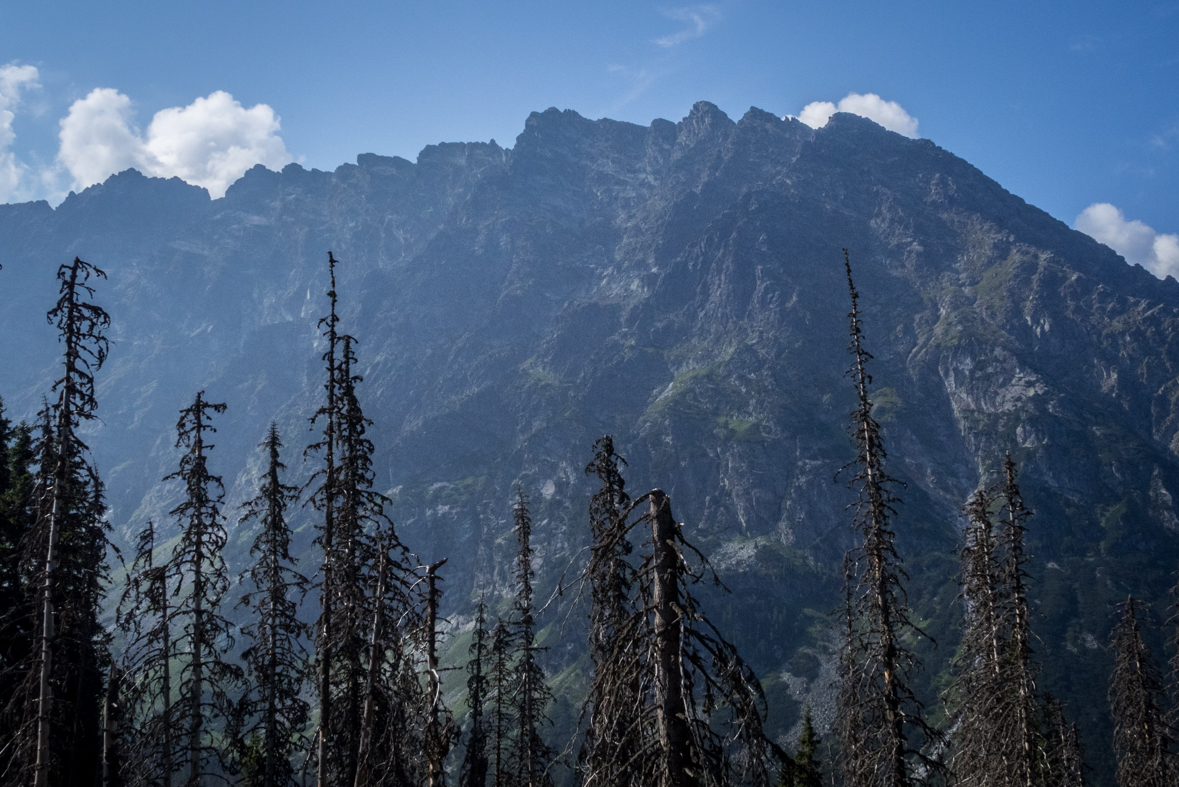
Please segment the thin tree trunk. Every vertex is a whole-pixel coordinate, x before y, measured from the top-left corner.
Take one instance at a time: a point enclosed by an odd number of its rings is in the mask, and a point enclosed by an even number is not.
[[[358,764],[354,781],[354,787],[363,787],[367,772],[365,767],[373,733],[375,713],[375,693],[380,661],[377,655],[381,640],[380,625],[384,613],[383,602],[386,591],[386,580],[388,557],[386,548],[382,548],[378,566],[378,582],[374,600],[373,617],[369,645],[369,660],[365,692],[365,699],[359,736],[357,760]]]
[[[55,487],[54,499],[50,522],[45,574],[42,592],[41,658],[37,723],[37,748],[34,787],[48,787],[48,776],[52,705],[52,686],[51,679],[53,652],[52,641],[54,634],[54,609],[53,598],[56,563],[56,551],[58,534],[57,515],[58,494]]]
[[[162,643],[162,713],[163,756],[162,760],[163,772],[163,787],[171,787],[174,765],[171,717],[170,634],[168,626],[167,581],[163,574],[159,580],[160,584]]]
[[[53,640],[55,633],[55,609],[53,597],[55,590],[60,521],[69,463],[66,438],[72,419],[71,401],[69,394],[72,384],[72,360],[68,352],[76,342],[71,328],[66,329],[67,361],[58,414],[57,433],[58,443],[54,476],[44,580],[42,590],[42,618],[41,657],[38,708],[38,736],[34,783],[35,787],[47,787],[49,773],[51,722],[53,701],[52,688]],[[76,266],[71,277],[71,288],[76,280]],[[72,326],[72,320],[66,324]]]
[[[674,542],[678,527],[671,513],[670,500],[660,489],[650,492],[650,515],[652,519],[654,550],[654,586],[653,590],[655,647],[658,675],[657,717],[660,741],[665,763],[666,787],[693,787],[697,782],[691,771],[692,765],[690,748],[691,734],[683,691],[683,665],[681,659],[683,624],[680,614],[680,561]]]
[[[117,777],[116,764],[112,761],[116,753],[117,742],[116,705],[118,698],[120,677],[116,667],[112,664],[109,671],[108,682],[103,711],[102,771],[102,783],[104,787],[111,787],[113,780]]]
[[[436,625],[438,609],[438,594],[436,586],[437,570],[448,561],[445,558],[427,567],[427,646],[428,692],[429,704],[427,724],[428,768],[427,781],[428,787],[442,787],[444,783],[443,762],[448,751],[443,731],[440,727],[438,708],[440,697],[439,663],[436,648]]]
[[[203,561],[203,554],[198,541],[194,564],[193,597],[194,601],[192,639],[192,686],[189,699],[191,719],[189,733],[189,787],[198,787],[201,771],[201,746],[202,724],[201,701],[203,690],[203,663],[202,646],[204,638],[204,625],[203,596],[204,592]]]
[[[333,577],[336,476],[334,450],[336,435],[336,419],[337,401],[335,348],[337,340],[336,325],[336,301],[335,258],[329,250],[330,292],[331,310],[328,322],[327,368],[328,372],[326,416],[328,420],[325,427],[324,524],[322,545],[324,556],[321,601],[322,640],[320,646],[320,673],[319,677],[320,717],[317,763],[317,787],[329,787],[328,757],[329,753],[328,734],[332,719],[331,686],[331,670],[333,658],[333,594],[335,590]]]

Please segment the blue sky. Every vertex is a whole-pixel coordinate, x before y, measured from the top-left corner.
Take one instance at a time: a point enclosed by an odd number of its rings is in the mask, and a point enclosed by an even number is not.
[[[915,132],[966,159],[1015,193],[1071,225],[1096,203],[1079,225],[1134,260],[1161,267],[1179,225],[1179,2],[770,2],[739,0],[711,3],[399,2],[67,2],[7,0],[0,7],[0,116],[0,202],[45,197],[57,203],[70,188],[105,178],[108,169],[134,165],[155,174],[176,174],[219,191],[248,163],[278,166],[290,160],[329,170],[365,151],[413,158],[426,143],[493,139],[511,147],[529,112],[554,107],[644,124],[657,117],[680,120],[697,100],[710,100],[736,119],[752,105],[780,115],[798,115],[814,101],[838,104],[850,94],[873,94],[917,122]],[[1179,276],[1179,241],[1176,237],[1174,268]]]

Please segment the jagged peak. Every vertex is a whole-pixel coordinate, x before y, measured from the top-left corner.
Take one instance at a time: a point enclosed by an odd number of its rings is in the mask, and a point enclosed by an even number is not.
[[[167,199],[195,200],[208,203],[211,199],[208,191],[203,187],[187,183],[178,177],[163,178],[146,176],[137,169],[128,168],[107,178],[104,182],[92,185],[78,193],[71,191],[56,210],[69,212],[98,201],[129,199],[150,195],[153,201],[160,201],[161,196]]]

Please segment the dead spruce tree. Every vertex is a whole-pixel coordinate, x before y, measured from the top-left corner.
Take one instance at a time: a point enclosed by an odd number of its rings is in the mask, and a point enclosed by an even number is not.
[[[862,542],[847,559],[847,641],[843,644],[835,730],[840,746],[836,767],[845,787],[905,787],[922,782],[924,774],[937,764],[921,753],[924,743],[936,735],[922,717],[922,709],[907,681],[911,671],[919,667],[915,655],[905,647],[903,637],[918,631],[909,619],[903,583],[907,578],[896,550],[891,522],[900,501],[891,490],[899,483],[885,472],[885,452],[880,427],[873,416],[869,389],[871,378],[866,367],[872,356],[863,348],[861,319],[848,256],[845,248],[845,268],[851,300],[849,348],[854,360],[849,373],[858,396],[851,426],[857,450],[850,484],[857,491],[853,522]]]
[[[323,514],[323,519],[316,526],[318,533],[315,543],[322,551],[323,556],[319,579],[320,615],[315,625],[316,691],[319,700],[320,722],[316,733],[317,786],[345,785],[347,767],[340,764],[341,742],[335,738],[340,729],[333,699],[333,682],[337,660],[336,645],[337,634],[335,617],[337,592],[336,561],[336,510],[339,483],[336,450],[338,440],[340,368],[336,358],[338,343],[338,326],[335,260],[330,251],[328,255],[330,283],[328,294],[330,307],[328,316],[320,319],[318,325],[327,341],[326,349],[321,357],[326,366],[325,401],[311,418],[312,427],[321,423],[321,439],[305,449],[304,458],[316,454],[322,456],[323,466],[312,474],[307,486],[315,486],[308,502]]]
[[[532,525],[527,498],[517,484],[517,498],[513,511],[514,526],[519,544],[516,561],[517,594],[514,606],[516,635],[516,664],[514,670],[514,711],[516,726],[514,761],[514,787],[547,787],[553,783],[549,770],[556,753],[544,741],[540,728],[549,721],[544,711],[552,698],[543,669],[537,661],[537,656],[542,649],[536,645],[533,611],[533,579],[531,533]]]
[[[715,584],[723,587],[703,555],[683,538],[683,527],[672,515],[670,498],[658,488],[636,500],[633,506],[648,502],[648,512],[639,522],[650,525],[649,551],[637,571],[640,601],[639,612],[621,634],[643,644],[642,673],[638,678],[645,697],[643,716],[635,726],[648,732],[638,747],[643,770],[639,782],[664,787],[717,787],[742,784],[767,784],[777,763],[792,764],[790,758],[765,737],[763,726],[766,715],[765,699],[755,674],[703,613],[690,587],[710,576]]]
[[[593,670],[582,713],[584,736],[578,764],[581,783],[608,787],[624,787],[633,783],[637,773],[639,707],[641,694],[638,662],[640,649],[622,635],[627,623],[635,614],[634,586],[635,572],[628,559],[634,549],[628,537],[627,517],[631,503],[620,468],[626,464],[625,459],[615,453],[612,437],[607,435],[593,443],[594,456],[584,472],[599,478],[601,485],[590,501],[589,514],[592,542],[589,564],[584,573],[590,587],[590,654]]]
[[[950,767],[956,785],[975,787],[1018,784],[1008,766],[1013,752],[1022,749],[1019,742],[1010,736],[1010,692],[1005,690],[1003,662],[1008,650],[1008,638],[1004,620],[1004,602],[1000,595],[998,558],[992,511],[996,496],[992,489],[980,489],[973,494],[962,511],[966,519],[961,550],[960,597],[965,608],[964,627],[959,654],[955,662],[957,673],[947,701],[952,730]]]
[[[421,726],[406,723],[422,705],[422,688],[415,672],[410,633],[420,625],[421,615],[410,554],[397,535],[395,524],[383,512],[389,500],[373,488],[372,443],[365,434],[372,421],[364,416],[355,390],[362,377],[354,373],[354,338],[342,334],[339,353],[340,372],[337,468],[336,565],[338,619],[336,646],[341,697],[334,705],[357,731],[345,739],[351,746],[345,772],[353,785],[399,785],[420,779],[423,751]]]
[[[322,357],[326,367],[325,402],[311,419],[322,428],[321,438],[304,452],[322,457],[323,464],[309,479],[310,504],[323,513],[316,542],[324,557],[318,581],[320,615],[315,627],[316,685],[321,717],[316,734],[317,783],[322,787],[413,782],[421,759],[420,734],[405,723],[420,694],[407,650],[407,634],[417,623],[410,558],[383,509],[389,500],[373,489],[372,444],[365,432],[372,422],[364,416],[355,391],[362,378],[354,372],[356,339],[340,332],[334,256],[329,251],[330,311],[319,323],[328,344]]]
[[[1066,719],[1061,704],[1049,695],[1044,701],[1043,723],[1048,777],[1044,783],[1049,787],[1084,787],[1086,769],[1077,726]]]
[[[442,594],[438,584],[442,579],[437,570],[448,561],[444,558],[426,567],[426,612],[422,628],[424,643],[426,682],[424,725],[425,783],[428,787],[445,787],[445,761],[457,732],[452,715],[443,700],[442,691],[441,669],[437,652],[438,633],[437,629],[439,604]]]
[[[488,745],[488,732],[485,719],[485,707],[489,694],[489,680],[487,672],[491,655],[490,633],[487,628],[486,607],[485,599],[481,597],[477,605],[471,644],[468,651],[470,658],[467,665],[467,704],[471,718],[471,724],[460,772],[459,787],[485,787],[489,768]]]
[[[494,787],[510,787],[514,784],[510,758],[511,733],[514,723],[512,657],[513,651],[513,635],[507,624],[501,618],[491,633],[491,665],[488,678],[492,693],[492,774]]]
[[[949,692],[951,769],[954,784],[981,787],[992,785],[1024,787],[1068,783],[1081,767],[1079,744],[1074,747],[1075,729],[1065,721],[1061,705],[1039,695],[1034,684],[1040,668],[1034,659],[1028,599],[1025,542],[1030,511],[1024,506],[1013,459],[1006,455],[999,485],[978,490],[963,509],[968,522],[963,534],[961,594],[965,609],[964,633],[956,665],[958,674]]]
[[[179,469],[163,480],[181,480],[185,490],[184,500],[169,512],[180,527],[180,537],[166,566],[174,600],[169,612],[180,662],[173,722],[182,737],[182,757],[187,760],[187,774],[182,783],[190,787],[198,787],[207,778],[223,778],[230,765],[218,738],[235,719],[233,697],[242,687],[243,675],[241,668],[225,660],[233,644],[230,622],[221,614],[221,606],[230,581],[222,554],[228,539],[220,509],[224,492],[222,480],[208,470],[207,454],[214,446],[206,441],[206,433],[216,432],[210,417],[225,411],[226,404],[205,402],[204,391],[198,392],[192,404],[179,412],[176,447],[188,449],[179,462]],[[220,730],[210,723],[221,721]]]
[[[1008,453],[1004,459],[1002,483],[998,491],[1002,507],[999,518],[1000,532],[998,542],[1003,555],[999,569],[999,584],[1002,601],[1000,611],[1007,642],[999,666],[1001,712],[1006,717],[997,725],[1010,749],[1006,752],[1012,785],[1031,787],[1049,776],[1038,719],[1041,714],[1040,700],[1036,692],[1035,682],[1039,669],[1033,658],[1032,638],[1027,588],[1027,556],[1024,548],[1030,511],[1025,507],[1017,480],[1017,467]]]
[[[1113,633],[1111,648],[1114,652],[1115,662],[1109,689],[1109,702],[1115,725],[1114,748],[1118,756],[1117,781],[1119,787],[1173,787],[1179,777],[1176,765],[1173,734],[1165,718],[1163,680],[1149,650],[1143,641],[1139,622],[1141,603],[1131,598],[1119,605],[1121,615]]]
[[[79,433],[83,424],[96,418],[95,375],[107,358],[108,342],[104,334],[111,320],[105,311],[88,300],[95,294],[90,280],[106,278],[102,270],[77,258],[71,264],[59,266],[60,297],[46,318],[57,327],[64,350],[62,375],[54,384],[55,401],[43,410],[39,441],[33,450],[39,459],[35,527],[23,537],[21,564],[27,590],[25,609],[36,609],[34,654],[14,702],[19,720],[12,742],[9,773],[20,773],[20,781],[42,787],[50,783],[90,783],[98,777],[100,754],[100,708],[108,657],[105,633],[98,619],[106,568],[107,526],[102,520],[101,485]]]
[[[282,787],[297,784],[291,758],[306,748],[304,732],[311,710],[301,691],[311,678],[305,641],[307,626],[298,618],[298,603],[308,591],[309,580],[295,569],[296,560],[290,554],[291,533],[286,511],[298,500],[298,489],[282,482],[281,441],[276,425],[272,422],[262,445],[269,458],[258,495],[245,504],[241,525],[255,522],[261,527],[249,552],[254,564],[243,575],[255,589],[242,597],[240,604],[253,610],[254,619],[241,629],[249,643],[242,654],[252,685],[240,704],[245,723],[238,745],[253,737],[261,741],[261,756],[252,783],[254,787]]]
[[[172,660],[177,657],[171,629],[172,619],[168,586],[168,566],[155,560],[158,539],[154,524],[150,519],[137,538],[135,557],[127,570],[126,585],[116,609],[116,626],[123,636],[124,644],[119,664],[124,677],[119,694],[122,716],[120,727],[123,780],[128,787],[171,787],[178,765],[174,720]]]

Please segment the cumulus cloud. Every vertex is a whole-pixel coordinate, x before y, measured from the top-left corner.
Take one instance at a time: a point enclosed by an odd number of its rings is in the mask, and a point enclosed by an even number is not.
[[[691,6],[661,11],[664,15],[676,21],[688,23],[685,28],[676,33],[656,39],[654,43],[660,47],[667,48],[673,47],[683,42],[703,36],[706,31],[721,19],[720,9],[714,5],[694,5]]]
[[[214,198],[222,197],[229,185],[257,163],[276,170],[293,160],[279,135],[281,121],[270,106],[262,104],[246,109],[227,92],[217,91],[186,106],[159,110],[143,133],[133,123],[131,99],[111,88],[98,88],[72,105],[67,116],[61,121],[59,161],[69,172],[75,189],[85,188],[131,166],[152,177],[176,177],[207,189]]]
[[[1091,205],[1075,218],[1074,227],[1111,248],[1132,264],[1139,264],[1161,279],[1169,275],[1179,279],[1179,235],[1159,233],[1139,220],[1127,221],[1122,211],[1110,203],[1096,203]]]
[[[30,172],[28,167],[19,161],[10,149],[16,137],[13,127],[15,111],[20,105],[23,91],[39,87],[39,72],[34,66],[21,66],[14,63],[0,66],[0,203],[23,197],[26,190]]]
[[[858,115],[870,119],[887,129],[911,138],[917,138],[918,119],[911,116],[896,102],[886,101],[876,94],[860,94],[852,92],[836,104],[824,101],[812,102],[804,107],[797,119],[813,128],[825,126],[831,116],[837,112],[845,112]]]

